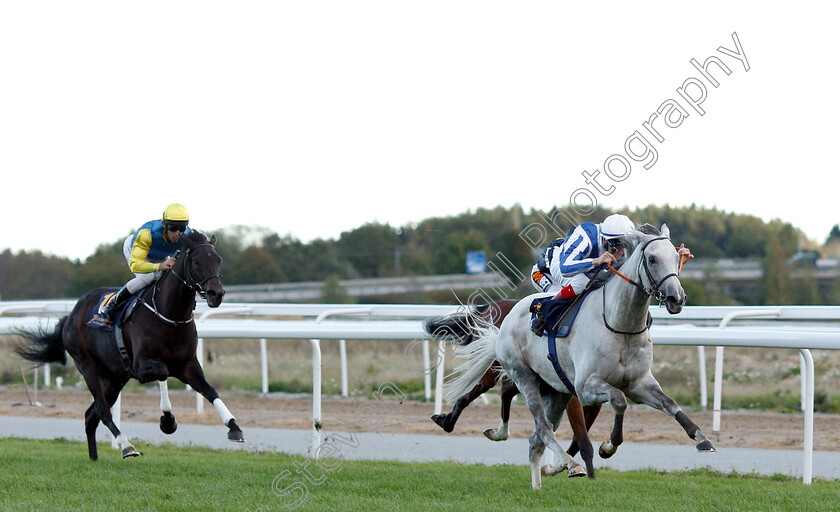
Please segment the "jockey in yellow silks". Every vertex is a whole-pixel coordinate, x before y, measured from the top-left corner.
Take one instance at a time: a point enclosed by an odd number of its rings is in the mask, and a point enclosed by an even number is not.
[[[164,210],[162,218],[147,222],[125,240],[123,247],[123,252],[130,270],[135,276],[122,287],[114,300],[108,302],[100,308],[99,313],[108,316],[119,305],[146,286],[159,279],[165,271],[171,269],[174,263],[174,255],[180,247],[181,236],[189,233],[189,217],[186,207],[173,202]]]

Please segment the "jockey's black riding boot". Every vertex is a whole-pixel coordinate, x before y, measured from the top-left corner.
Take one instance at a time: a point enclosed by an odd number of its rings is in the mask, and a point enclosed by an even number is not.
[[[131,294],[127,289],[126,286],[123,286],[116,295],[114,299],[110,301],[99,309],[99,314],[107,318],[111,318],[115,309],[120,305],[130,298]]]
[[[533,333],[538,337],[542,337],[546,330],[546,326],[544,314],[540,311],[536,311],[531,321],[530,327]]]

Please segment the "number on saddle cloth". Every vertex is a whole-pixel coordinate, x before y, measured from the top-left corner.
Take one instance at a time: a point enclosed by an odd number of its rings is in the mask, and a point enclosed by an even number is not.
[[[105,331],[113,331],[115,322],[99,314],[98,312],[102,306],[116,299],[117,292],[107,292],[101,296],[99,301],[94,304],[88,314],[88,320],[85,325]],[[145,287],[137,293],[133,295],[122,304],[118,304],[116,310],[114,310],[112,317],[119,326],[130,317],[140,302],[139,297],[147,287]]]

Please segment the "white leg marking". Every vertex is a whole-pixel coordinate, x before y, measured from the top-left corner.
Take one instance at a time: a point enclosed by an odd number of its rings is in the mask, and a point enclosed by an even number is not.
[[[220,398],[214,399],[213,405],[217,411],[221,418],[224,425],[227,426],[229,421],[235,418],[227,408]]]
[[[125,435],[121,433],[119,437],[116,440],[117,443],[121,450],[123,450],[129,446],[133,445],[130,443]]]
[[[168,392],[168,386],[167,381],[159,381],[160,393],[160,405],[161,411],[166,412],[172,412],[171,404]]]

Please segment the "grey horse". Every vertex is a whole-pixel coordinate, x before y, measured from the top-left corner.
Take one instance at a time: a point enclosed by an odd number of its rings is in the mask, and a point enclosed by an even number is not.
[[[554,434],[568,402],[575,392],[584,407],[609,402],[615,412],[615,424],[609,440],[601,446],[602,453],[613,454],[622,440],[623,415],[627,407],[626,397],[660,410],[677,420],[702,453],[717,451],[712,443],[688,417],[674,400],[667,396],[651,372],[653,349],[649,328],[650,324],[648,310],[652,297],[663,303],[671,314],[679,313],[687,299],[678,277],[679,256],[670,240],[667,225],[660,230],[636,231],[628,237],[629,255],[620,267],[622,280],[614,276],[602,287],[590,293],[582,305],[569,335],[556,340],[558,362],[573,389],[564,384],[548,358],[548,346],[545,339],[535,336],[530,329],[529,307],[533,300],[547,294],[535,294],[523,299],[513,308],[500,327],[486,329],[476,341],[459,349],[457,355],[467,360],[456,369],[446,387],[447,395],[457,397],[469,391],[496,359],[518,387],[535,421],[535,431],[530,438],[529,458],[534,489],[541,488],[541,474],[550,476],[579,465],[558,445]],[[540,459],[547,446],[557,457],[554,466],[540,467]]]

